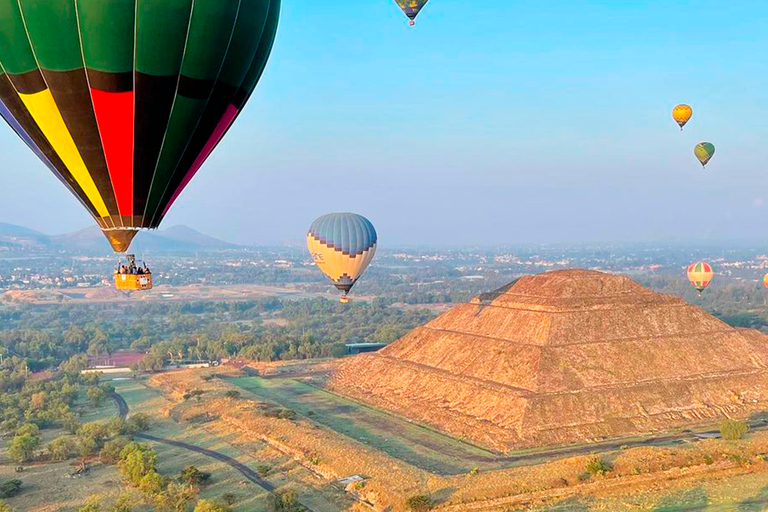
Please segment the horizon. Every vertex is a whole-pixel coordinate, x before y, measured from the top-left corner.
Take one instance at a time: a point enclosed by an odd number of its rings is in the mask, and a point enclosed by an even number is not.
[[[762,29],[765,15],[755,15],[756,2],[733,2],[725,12],[716,1],[700,2],[695,7],[648,1],[628,5],[511,3],[492,0],[469,10],[458,0],[430,1],[413,29],[391,0],[381,0],[349,9],[338,0],[318,2],[285,3],[271,62],[246,111],[175,205],[162,227],[183,224],[220,239],[251,246],[300,243],[314,218],[331,211],[353,211],[370,218],[387,245],[440,246],[646,242],[686,239],[724,243],[734,239],[759,240],[768,237],[768,227],[761,219],[768,197],[762,190],[767,184],[759,149],[768,93],[762,85],[768,76],[762,53],[768,38]],[[0,130],[0,143],[5,151],[4,186],[0,196],[0,218],[44,232],[68,233],[94,222],[80,205],[8,128]],[[709,139],[717,146],[717,154],[704,172],[692,154],[694,144]],[[694,117],[681,134],[671,117],[671,108],[682,101],[693,105]]]

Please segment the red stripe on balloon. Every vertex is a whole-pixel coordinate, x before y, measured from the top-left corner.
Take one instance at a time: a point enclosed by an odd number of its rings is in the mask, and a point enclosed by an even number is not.
[[[133,91],[125,92],[106,92],[95,89],[91,89],[93,103],[110,177],[114,188],[120,216],[133,216],[133,162],[134,130],[134,95]]]
[[[183,190],[213,151],[235,119],[239,111],[234,105],[229,105],[223,116],[217,125],[214,131],[182,181],[175,191],[171,199],[165,207],[162,213],[164,217]]]

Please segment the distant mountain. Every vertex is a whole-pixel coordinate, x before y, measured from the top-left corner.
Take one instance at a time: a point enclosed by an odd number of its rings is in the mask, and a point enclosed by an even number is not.
[[[85,252],[109,252],[109,246],[99,227],[93,226],[71,233],[51,236],[20,226],[0,222],[0,247],[6,247],[12,249],[66,249]],[[239,246],[206,235],[186,226],[180,225],[160,231],[148,231],[140,233],[134,241],[131,247],[131,251],[139,253],[144,251],[161,252],[181,252],[235,249]]]
[[[11,248],[25,249],[34,248],[44,248],[50,246],[51,241],[49,236],[34,230],[20,226],[0,222],[0,246]]]
[[[165,238],[180,242],[210,249],[234,249],[239,247],[238,245],[223,241],[205,234],[199,232],[185,225],[176,225],[159,232],[159,235]]]

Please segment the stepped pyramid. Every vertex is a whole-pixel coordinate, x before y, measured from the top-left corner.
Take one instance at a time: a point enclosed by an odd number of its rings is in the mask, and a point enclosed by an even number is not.
[[[327,383],[331,389],[501,451],[534,446],[567,444],[678,429],[712,422],[724,417],[743,417],[760,410],[768,410],[768,337],[754,330],[734,328],[679,298],[654,292],[626,277],[585,270],[564,270],[523,277],[498,290],[458,306],[413,331],[378,353],[360,355],[343,362]]]

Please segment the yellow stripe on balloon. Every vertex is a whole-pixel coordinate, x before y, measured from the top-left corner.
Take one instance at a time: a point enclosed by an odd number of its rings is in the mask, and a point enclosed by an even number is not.
[[[22,101],[46,138],[96,209],[100,216],[108,218],[109,212],[93,180],[57,107],[51,91],[47,89],[33,94],[19,94]]]
[[[376,247],[375,243],[370,249],[365,250],[362,254],[358,254],[353,258],[324,244],[317,240],[310,234],[307,238],[308,248],[315,262],[325,274],[333,281],[339,281],[345,273],[353,281],[359,278],[376,253]]]

